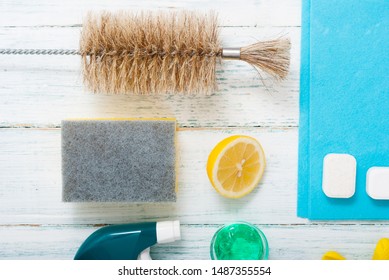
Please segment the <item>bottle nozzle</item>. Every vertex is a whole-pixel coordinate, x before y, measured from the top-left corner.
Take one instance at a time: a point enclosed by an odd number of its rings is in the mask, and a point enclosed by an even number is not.
[[[180,223],[177,219],[176,221],[166,221],[158,222],[156,223],[157,243],[161,244],[162,243],[168,243],[176,241],[181,239],[180,227]]]

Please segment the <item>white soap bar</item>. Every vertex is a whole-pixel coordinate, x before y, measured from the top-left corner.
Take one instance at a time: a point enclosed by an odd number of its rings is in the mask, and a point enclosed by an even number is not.
[[[324,157],[323,166],[323,175],[322,188],[325,195],[331,198],[349,198],[353,196],[355,192],[356,172],[356,159],[352,156],[348,154],[328,154]]]
[[[366,178],[366,191],[369,196],[374,199],[384,199],[388,200],[389,198],[389,167],[372,167],[368,170]]]

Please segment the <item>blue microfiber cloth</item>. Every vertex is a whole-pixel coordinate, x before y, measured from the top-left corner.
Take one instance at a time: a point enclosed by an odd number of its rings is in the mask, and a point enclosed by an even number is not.
[[[369,168],[375,166],[389,166],[389,0],[341,0],[303,0],[300,106],[298,207],[298,216],[313,219],[389,219],[389,200],[374,200],[366,194],[366,173]],[[346,153],[355,157],[357,162],[356,191],[352,198],[346,199],[328,198],[322,191],[323,158],[330,153]]]

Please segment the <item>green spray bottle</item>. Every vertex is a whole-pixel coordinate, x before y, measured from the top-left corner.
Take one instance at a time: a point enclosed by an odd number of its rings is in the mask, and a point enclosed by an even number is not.
[[[75,256],[74,260],[151,260],[150,253],[150,247],[156,244],[167,243],[173,242],[180,239],[180,225],[179,221],[163,221],[159,222],[152,222],[132,224],[111,225],[101,228],[90,235],[79,248]]]

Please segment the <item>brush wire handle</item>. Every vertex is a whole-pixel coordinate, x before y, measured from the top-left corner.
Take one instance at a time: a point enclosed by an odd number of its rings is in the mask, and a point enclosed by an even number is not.
[[[80,51],[73,49],[0,49],[0,55],[80,55]]]

